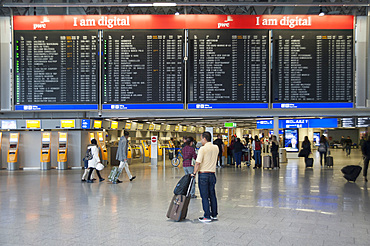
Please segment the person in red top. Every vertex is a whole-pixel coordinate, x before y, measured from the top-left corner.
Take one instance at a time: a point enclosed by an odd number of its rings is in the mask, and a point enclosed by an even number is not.
[[[192,166],[192,161],[193,157],[195,160],[197,157],[197,155],[193,146],[194,140],[192,137],[188,137],[186,140],[185,145],[182,149],[183,161],[183,168],[186,175],[188,174],[192,174],[194,171],[194,166]],[[193,185],[191,191],[190,190],[191,198],[195,198],[197,197],[195,194],[195,185]]]

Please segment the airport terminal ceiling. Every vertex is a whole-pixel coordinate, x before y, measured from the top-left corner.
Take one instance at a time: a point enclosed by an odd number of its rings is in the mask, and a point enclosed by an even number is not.
[[[88,1],[78,0],[71,0],[57,1],[53,0],[35,1],[19,0],[15,1],[7,0],[2,0],[0,3],[0,16],[21,15],[69,15],[124,14],[173,14],[177,13],[182,14],[221,14],[244,15],[281,14],[317,14],[322,11],[330,15],[345,15],[366,16],[369,5],[369,1],[357,0],[346,1],[340,0],[310,0],[306,1],[290,0],[256,0],[238,1],[232,0],[227,1],[203,0],[155,1],[132,0],[128,1],[117,0],[112,1],[92,0]],[[170,4],[170,6],[160,6],[164,4]],[[155,2],[156,6],[150,5]]]

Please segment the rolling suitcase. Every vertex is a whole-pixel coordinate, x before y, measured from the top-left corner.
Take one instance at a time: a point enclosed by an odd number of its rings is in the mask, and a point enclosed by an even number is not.
[[[326,159],[326,163],[327,167],[333,167],[333,157],[331,156],[327,156]]]
[[[314,167],[313,166],[314,159],[312,158],[307,158],[306,164],[306,168],[310,167]]]
[[[272,168],[272,160],[271,156],[267,155],[269,156],[263,156],[263,168]]]
[[[112,182],[117,182],[117,181],[119,177],[122,172],[123,168],[115,167],[113,167],[108,177],[108,180]]]
[[[177,222],[182,220],[186,218],[188,209],[188,207],[190,200],[190,191],[194,182],[195,177],[191,177],[191,180],[189,185],[187,191],[186,195],[174,195],[170,203],[169,210],[168,208],[167,214],[167,218],[169,218]]]
[[[346,166],[341,169],[342,173],[344,174],[344,178],[348,180],[347,181],[355,182],[358,176],[360,175],[362,168],[361,166],[353,165],[348,165],[350,166]]]

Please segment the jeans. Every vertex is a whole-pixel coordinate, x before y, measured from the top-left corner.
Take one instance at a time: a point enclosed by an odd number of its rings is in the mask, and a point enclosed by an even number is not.
[[[242,152],[235,152],[235,156],[236,166],[242,165],[241,164],[241,160]]]
[[[187,167],[183,167],[184,171],[186,175],[188,174],[192,174],[194,171],[194,166],[191,166]],[[195,185],[194,183],[191,189],[190,194],[191,195],[193,195],[191,196],[195,195]]]
[[[320,164],[322,167],[322,162],[323,156],[325,159],[324,160],[324,164],[326,164],[326,162],[327,152],[320,152]]]
[[[350,155],[351,153],[351,146],[346,146],[346,151],[347,155]]]
[[[254,150],[255,166],[257,167],[261,167],[261,150]]]
[[[222,166],[222,153],[223,155],[222,151],[220,151],[218,156],[219,160],[219,165]]]
[[[367,177],[367,173],[369,164],[370,157],[366,157],[364,160],[364,164],[363,175],[365,177]]]
[[[235,151],[233,150],[230,151],[232,152],[231,159],[231,165],[234,165],[235,161]]]
[[[216,179],[216,177],[214,173],[199,173],[198,182],[200,193],[202,200],[202,204],[204,212],[204,217],[210,219],[210,216],[215,217],[216,217],[218,213],[217,210],[217,201],[215,189]]]

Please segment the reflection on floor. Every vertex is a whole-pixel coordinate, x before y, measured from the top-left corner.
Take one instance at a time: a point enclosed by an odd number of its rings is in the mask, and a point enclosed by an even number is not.
[[[369,189],[361,174],[356,183],[348,183],[342,176],[340,169],[347,164],[359,164],[361,158],[360,151],[355,149],[349,158],[340,150],[333,150],[334,168],[324,168],[320,167],[317,153],[313,169],[305,169],[303,159],[290,159],[288,163],[281,163],[281,170],[254,170],[244,165],[240,170],[233,167],[218,169],[216,187],[219,205],[219,221],[206,224],[199,223],[197,218],[203,215],[197,187],[196,192],[198,199],[191,199],[187,221],[176,223],[168,220],[165,216],[174,187],[178,180],[183,174],[182,168],[170,167],[168,160],[164,169],[161,163],[157,168],[150,167],[150,163],[130,165],[131,170],[138,178],[131,183],[126,176],[122,176],[123,184],[113,185],[106,181],[90,184],[80,182],[81,170],[51,171],[0,171],[0,245],[177,245],[343,245],[370,245],[370,208]],[[103,173],[106,178],[109,172],[108,167]]]

